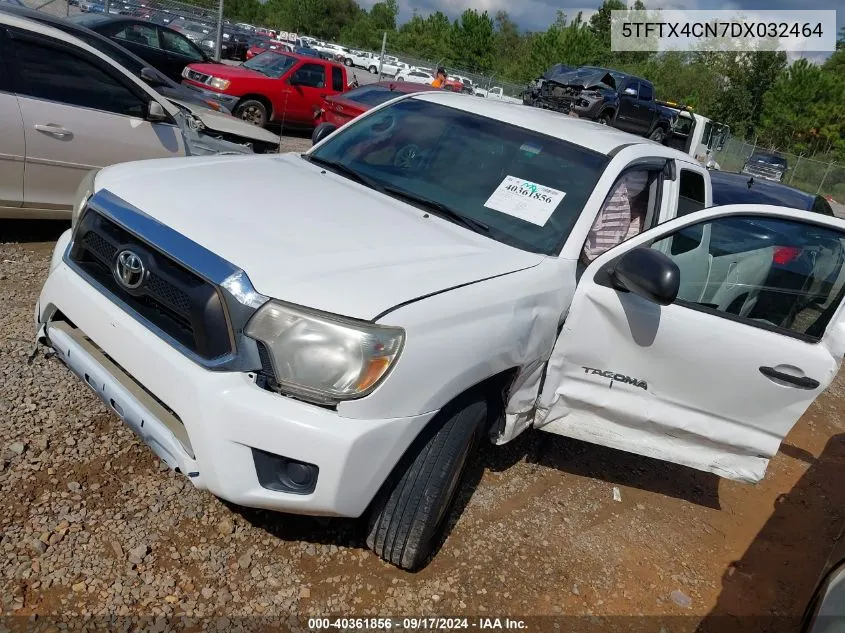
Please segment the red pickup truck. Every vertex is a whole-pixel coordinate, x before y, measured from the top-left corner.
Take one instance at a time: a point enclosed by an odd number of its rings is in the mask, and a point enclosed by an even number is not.
[[[348,91],[346,68],[341,64],[313,57],[267,50],[239,66],[197,63],[186,66],[182,74],[184,85],[224,105],[236,116],[262,127],[273,121],[288,127],[311,129],[315,126],[315,115],[321,108],[325,97]]]

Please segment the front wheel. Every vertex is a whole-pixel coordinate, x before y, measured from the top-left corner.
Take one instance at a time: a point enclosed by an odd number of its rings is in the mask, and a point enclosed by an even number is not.
[[[353,63],[352,59],[347,58],[344,62],[347,67],[351,67],[353,64]]]
[[[658,127],[653,130],[649,137],[651,141],[652,140],[659,143],[663,143],[666,138],[666,131],[662,127]]]
[[[251,124],[261,127],[267,126],[268,118],[267,109],[261,101],[253,100],[246,100],[238,105],[235,109],[234,115]]]
[[[459,399],[441,411],[432,423],[420,435],[377,497],[369,517],[367,544],[381,558],[401,568],[411,571],[418,569],[427,561],[436,546],[470,457],[476,448],[488,415],[487,400],[481,395]]]
[[[611,114],[607,112],[603,112],[598,118],[597,121],[599,124],[606,125],[610,125],[611,123]]]
[[[372,74],[377,74],[378,72],[378,70],[376,66],[370,66],[369,71]]]

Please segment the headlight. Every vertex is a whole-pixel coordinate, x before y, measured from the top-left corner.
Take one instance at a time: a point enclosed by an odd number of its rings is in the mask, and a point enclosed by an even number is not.
[[[231,81],[215,77],[211,77],[207,84],[216,89],[221,90],[225,90],[230,86],[230,82]]]
[[[246,335],[263,343],[269,351],[279,390],[312,402],[325,404],[360,397],[372,391],[387,374],[396,361],[404,343],[404,330],[317,312],[272,300],[264,304],[249,321],[245,330]]]
[[[81,182],[77,189],[73,204],[71,221],[72,229],[74,228],[83,209],[94,192],[94,182],[99,169],[95,169],[88,172]]]

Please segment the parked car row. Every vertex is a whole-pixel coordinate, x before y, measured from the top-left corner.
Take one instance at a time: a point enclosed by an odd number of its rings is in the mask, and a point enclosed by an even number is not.
[[[127,161],[163,157],[276,152],[280,138],[269,131],[251,126],[222,111],[220,107],[166,78],[114,42],[72,22],[19,7],[0,5],[0,58],[11,61],[0,74],[0,213],[4,217],[69,217],[76,188],[90,169]]]

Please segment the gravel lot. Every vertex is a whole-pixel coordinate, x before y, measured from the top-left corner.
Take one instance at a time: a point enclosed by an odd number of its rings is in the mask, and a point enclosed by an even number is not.
[[[284,516],[229,506],[165,469],[147,448],[55,359],[33,351],[33,307],[46,274],[51,246],[64,224],[1,222],[0,227],[0,500],[0,615],[148,615],[227,616],[218,626],[222,631],[239,616],[394,615],[465,614],[475,616],[621,615],[684,616],[671,630],[691,629],[704,617],[721,631],[719,614],[799,615],[845,518],[845,489],[840,482],[845,460],[843,380],[841,376],[801,420],[772,463],[767,478],[755,487],[723,481],[709,475],[566,439],[534,433],[506,447],[484,449],[471,468],[471,480],[460,497],[464,509],[432,564],[413,575],[386,565],[366,550],[356,522]],[[308,139],[285,139],[285,149],[305,149]],[[788,620],[778,619],[767,630],[789,630]],[[549,622],[537,620],[531,630],[550,630]]]

